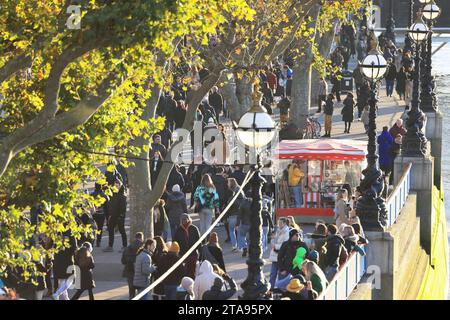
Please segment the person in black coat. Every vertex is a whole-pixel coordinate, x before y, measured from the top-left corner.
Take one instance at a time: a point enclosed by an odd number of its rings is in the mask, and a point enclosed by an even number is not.
[[[370,87],[368,81],[364,80],[357,94],[357,101],[358,115],[358,119],[361,119],[361,117],[365,107],[368,106],[368,102],[370,91]]]
[[[174,124],[174,117],[175,111],[177,107],[177,104],[172,94],[171,93],[167,96],[166,97],[164,106],[165,108],[164,113],[166,117],[166,125],[170,131],[171,129],[172,131]]]
[[[202,300],[226,300],[231,298],[237,291],[237,285],[233,279],[227,274],[225,274],[220,278],[216,278],[213,285],[210,290],[208,290],[203,293]],[[221,289],[225,286],[224,279],[228,285],[229,289]]]
[[[395,85],[395,81],[397,77],[397,72],[395,64],[393,62],[392,58],[389,58],[387,62],[388,62],[388,69],[385,75],[386,85],[386,93],[388,97],[392,97]]]
[[[53,264],[53,274],[54,278],[58,280],[59,287],[61,287],[63,284],[72,274],[67,273],[68,267],[74,264],[74,254],[77,248],[77,241],[75,237],[71,235],[70,231],[66,231],[63,235],[69,242],[69,246],[60,251],[55,254]],[[61,294],[64,300],[69,300],[67,290],[64,290]]]
[[[183,214],[180,219],[180,224],[171,240],[178,242],[180,249],[180,256],[183,256],[200,238],[200,234],[199,230],[196,226],[192,224],[192,220],[188,214]],[[197,247],[185,261],[186,275],[187,276],[193,279],[195,278],[196,265],[198,258],[198,249]]]
[[[174,118],[175,124],[175,128],[181,128],[183,125],[187,110],[183,100],[179,100],[177,103],[177,108],[175,109]]]
[[[215,232],[211,232],[208,243],[206,245],[202,246],[200,254],[199,261],[202,261],[207,260],[213,264],[217,264],[220,268],[226,272],[226,269],[224,261],[222,248],[220,247],[217,233]]]
[[[237,220],[236,224],[238,227],[238,247],[242,252],[242,257],[246,257],[248,249],[248,234],[250,229],[251,221],[252,210],[251,205],[253,200],[250,198],[243,197],[240,203],[239,211],[239,215],[237,216]]]
[[[182,174],[181,174],[179,170],[180,170],[178,165],[175,165],[172,169],[169,175],[169,177],[166,184],[166,189],[171,191],[174,185],[179,185],[180,189],[183,190],[185,186],[185,181]]]
[[[105,252],[109,252],[113,251],[114,239],[114,235],[115,227],[117,226],[122,238],[122,251],[127,247],[127,237],[125,229],[125,219],[127,204],[127,199],[125,195],[125,189],[123,185],[118,180],[116,183],[117,193],[114,193],[108,205],[108,211],[110,215],[108,221],[109,240],[108,247],[104,249]]]
[[[301,247],[305,248],[307,254],[309,251],[307,245],[302,241],[300,239],[300,235],[298,229],[292,229],[289,233],[289,240],[284,242],[281,246],[279,251],[277,261],[278,259],[278,266],[280,274],[283,278],[289,274],[294,275],[300,272],[297,268],[294,271],[293,265],[293,261],[296,255],[297,249]]]
[[[128,283],[129,293],[129,299],[135,298],[136,290],[133,285],[134,274],[134,270],[136,258],[138,251],[143,247],[144,241],[144,237],[143,233],[139,232],[135,236],[135,240],[123,251],[121,259],[121,263],[124,265],[124,269],[121,275],[126,278]]]
[[[176,184],[172,188],[172,192],[167,193],[167,198],[166,211],[169,221],[171,228],[172,235],[174,235],[179,224],[180,219],[182,214],[188,212],[185,194],[180,190],[180,186]]]
[[[325,134],[322,136],[330,138],[331,134],[332,124],[332,119],[334,111],[334,104],[333,100],[334,98],[333,94],[329,94],[325,103],[324,111],[325,117],[324,124],[325,130]]]
[[[397,82],[396,87],[396,91],[400,98],[400,99],[404,99],[405,98],[406,86],[407,75],[405,69],[405,67],[401,67],[397,74],[396,78]]]
[[[93,275],[92,270],[95,266],[93,258],[91,253],[92,251],[92,246],[87,242],[82,245],[82,246],[77,252],[75,256],[75,264],[79,267],[80,271],[80,288],[78,288],[71,300],[77,300],[85,290],[88,290],[89,296],[89,300],[94,300],[94,297],[92,289],[95,287],[95,283],[93,279]]]
[[[325,261],[324,260],[325,273],[329,282],[337,272],[339,268],[341,255],[347,253],[345,246],[345,241],[341,235],[337,233],[338,231],[336,225],[328,225],[328,235],[325,246],[326,250]]]
[[[176,300],[177,288],[186,273],[186,270],[183,264],[180,264],[177,268],[166,277],[162,282],[164,289],[165,300]],[[178,262],[180,258],[179,255],[180,248],[177,242],[173,241],[167,253],[162,255],[159,259],[158,264],[160,274],[163,274],[169,270],[174,264]]]
[[[96,247],[100,247],[103,230],[104,222],[105,224],[105,219],[109,219],[108,207],[109,197],[103,192],[102,185],[95,183],[95,187],[94,192],[91,193],[91,197],[99,199],[103,198],[105,202],[99,206],[94,208],[93,218],[97,226],[97,231],[99,231],[96,238]]]
[[[222,95],[218,92],[218,89],[215,85],[209,95],[208,102],[214,109],[217,117],[218,119],[223,111],[223,99]]]
[[[344,106],[341,112],[343,121],[344,121],[345,125],[345,129],[344,133],[350,133],[351,123],[353,122],[354,114],[354,108],[355,104],[352,93],[348,93],[346,98],[343,102]]]

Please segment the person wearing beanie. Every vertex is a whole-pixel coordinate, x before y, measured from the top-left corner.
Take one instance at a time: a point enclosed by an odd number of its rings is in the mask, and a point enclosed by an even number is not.
[[[177,242],[172,242],[171,246],[170,247],[168,252],[171,253],[179,254],[180,248]]]
[[[308,255],[307,258],[309,260],[315,262],[318,266],[319,264],[319,252],[315,250],[311,250]]]
[[[184,277],[181,281],[181,285],[177,287],[176,300],[194,300],[195,297],[193,289],[194,284],[194,280],[192,278],[188,277]]]
[[[278,256],[278,266],[280,274],[280,279],[285,278],[289,274],[293,275],[297,274],[301,271],[293,267],[293,261],[296,256],[298,248],[303,247],[306,255],[309,251],[307,245],[302,241],[300,239],[300,232],[296,229],[292,229],[289,233],[289,240],[283,243],[279,251]]]
[[[209,241],[206,245],[202,246],[200,254],[200,259],[198,260],[202,261],[207,260],[211,262],[211,264],[217,264],[220,268],[226,272],[222,249],[219,243],[218,235],[216,232],[212,232],[209,237]]]
[[[312,285],[311,282],[306,282],[306,284],[302,284],[300,280],[296,278],[293,278],[289,283],[286,288],[286,292],[282,295],[282,298],[288,298],[291,300],[313,300],[317,297],[317,293],[312,289]]]
[[[185,268],[182,263],[176,269],[165,278],[162,282],[164,289],[165,300],[176,300],[178,286],[183,278],[186,274]],[[167,254],[161,256],[160,261],[160,274],[164,274],[168,270],[176,263],[179,261],[180,257],[179,258],[180,247],[177,241],[173,241],[171,245]]]
[[[166,211],[169,221],[172,235],[174,235],[179,224],[180,219],[182,214],[188,212],[186,197],[185,193],[182,192],[180,185],[176,184],[172,187],[171,192],[167,192],[167,203],[165,207]]]

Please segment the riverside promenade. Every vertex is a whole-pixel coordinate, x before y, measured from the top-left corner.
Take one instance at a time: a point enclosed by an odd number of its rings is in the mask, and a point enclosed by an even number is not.
[[[122,277],[123,266],[120,261],[121,257],[120,249],[121,245],[121,240],[119,232],[116,235],[113,252],[103,252],[102,249],[107,243],[107,236],[105,231],[102,241],[102,247],[99,248],[95,247],[93,254],[95,262],[94,277],[96,284],[94,291],[95,300],[128,300],[128,289],[126,279]],[[230,275],[237,283],[239,288],[241,283],[246,279],[247,271],[246,258],[241,257],[241,253],[235,253],[231,252],[231,245],[223,242],[226,238],[224,226],[219,226],[214,229],[219,235],[220,243],[223,249],[227,271]],[[391,127],[404,111],[405,103],[394,96],[391,98],[387,97],[383,86],[379,93],[379,111],[377,119],[377,130],[379,134],[383,126],[387,126]],[[355,119],[352,125],[350,134],[344,134],[344,125],[341,114],[342,104],[336,104],[333,119],[333,128],[331,133],[331,137],[337,139],[353,139],[367,141],[367,136],[365,133],[363,124]],[[264,255],[265,262],[264,271],[267,280],[268,280],[270,271],[269,250],[267,250]],[[194,223],[198,226],[198,214],[191,213]],[[305,232],[311,232],[311,226],[301,225]],[[243,293],[240,289],[232,299],[238,299],[236,298]],[[80,299],[86,300],[89,298],[86,291]],[[69,296],[73,295],[76,290],[69,290]],[[323,124],[323,114],[319,117],[319,121]],[[126,225],[127,235],[129,230],[127,218]],[[311,111],[316,112],[315,107]],[[346,95],[342,95],[343,100]]]

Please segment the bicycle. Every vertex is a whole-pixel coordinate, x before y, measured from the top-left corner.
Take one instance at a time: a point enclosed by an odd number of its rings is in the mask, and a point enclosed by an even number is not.
[[[304,139],[318,139],[320,138],[321,130],[321,125],[317,119],[317,116],[313,115],[311,115],[307,118],[304,133]]]

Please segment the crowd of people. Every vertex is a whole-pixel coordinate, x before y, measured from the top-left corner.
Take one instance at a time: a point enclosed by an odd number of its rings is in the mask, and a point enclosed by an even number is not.
[[[91,195],[97,199],[103,199],[103,203],[82,213],[79,224],[92,226],[92,232],[84,234],[78,241],[69,231],[63,234],[70,245],[52,257],[34,261],[43,275],[27,281],[22,280],[21,270],[8,270],[9,277],[1,280],[0,297],[35,299],[51,298],[69,300],[68,290],[75,283],[77,292],[70,298],[76,300],[87,290],[90,300],[94,299],[93,288],[95,288],[93,246],[101,247],[104,227],[108,232],[108,243],[103,247],[103,252],[114,252],[115,229],[121,234],[121,262],[124,266],[122,277],[127,279],[130,299],[141,292],[178,262],[211,226],[213,222],[237,193],[237,198],[219,225],[225,227],[226,241],[230,243],[234,253],[247,257],[252,197],[252,191],[249,185],[240,190],[248,168],[242,165],[175,165],[168,178],[163,195],[154,208],[154,238],[146,240],[140,231],[129,241],[125,229],[128,181],[126,170],[118,160],[111,161],[114,169],[105,171],[107,184],[116,190],[111,197],[106,195],[105,187],[97,183]],[[281,218],[274,224],[273,199],[275,195],[275,186],[272,175],[266,175],[267,182],[263,189],[263,252],[269,251],[271,293],[285,299],[301,300],[314,299],[322,293],[351,253],[356,251],[362,253],[361,246],[367,242],[353,207],[361,193],[358,188],[344,188],[338,192],[335,206],[336,224],[327,224],[318,221],[308,244],[303,232],[293,219]],[[345,124],[345,133],[350,133],[352,123],[355,118],[363,122],[367,132],[369,121],[369,100],[370,85],[357,67],[352,73],[355,85],[356,101],[352,92],[346,92],[346,98],[341,102],[341,77],[348,72],[350,58],[354,56],[361,62],[367,51],[368,34],[365,28],[349,23],[342,26],[339,35],[339,44],[330,56],[332,71],[328,79],[332,86],[329,92],[327,78],[320,78],[317,93],[317,111],[324,113],[324,137],[331,137],[335,105],[342,105],[342,120]],[[152,299],[183,300],[203,300],[228,299],[237,293],[236,283],[227,273],[223,253],[217,232],[212,232],[182,263],[151,292]],[[380,46],[389,65],[385,76],[387,96],[392,97],[394,90],[406,103],[405,113],[392,128],[384,127],[378,138],[380,167],[392,186],[393,178],[392,171],[395,158],[399,153],[406,130],[404,126],[412,97],[412,76],[414,64],[410,50],[400,49],[381,35]],[[166,118],[164,129],[153,135],[148,157],[152,187],[155,184],[171,144],[174,130],[182,127],[187,110],[186,103],[187,93],[183,77],[190,79],[188,90],[198,87],[210,72],[206,69],[199,70],[195,67],[185,67],[168,91],[162,93],[157,108],[157,115]],[[259,76],[264,105],[271,115],[275,106],[279,109],[281,122],[280,139],[303,139],[303,134],[288,117],[291,101],[293,59],[288,52],[262,70]],[[203,149],[219,135],[226,146],[225,122],[229,119],[229,108],[219,89],[215,86],[198,107],[195,120],[201,122],[203,131],[213,130],[212,138],[202,143]],[[287,180],[294,193],[295,206],[300,208],[303,200],[300,183],[305,174],[298,166],[291,165]],[[43,209],[37,204],[30,212],[33,221],[37,221]],[[54,245],[46,238],[34,240],[49,248]],[[193,225],[192,212],[199,213],[199,226]],[[203,154],[192,144],[193,154]],[[149,299],[150,295],[146,294],[143,299]]]

